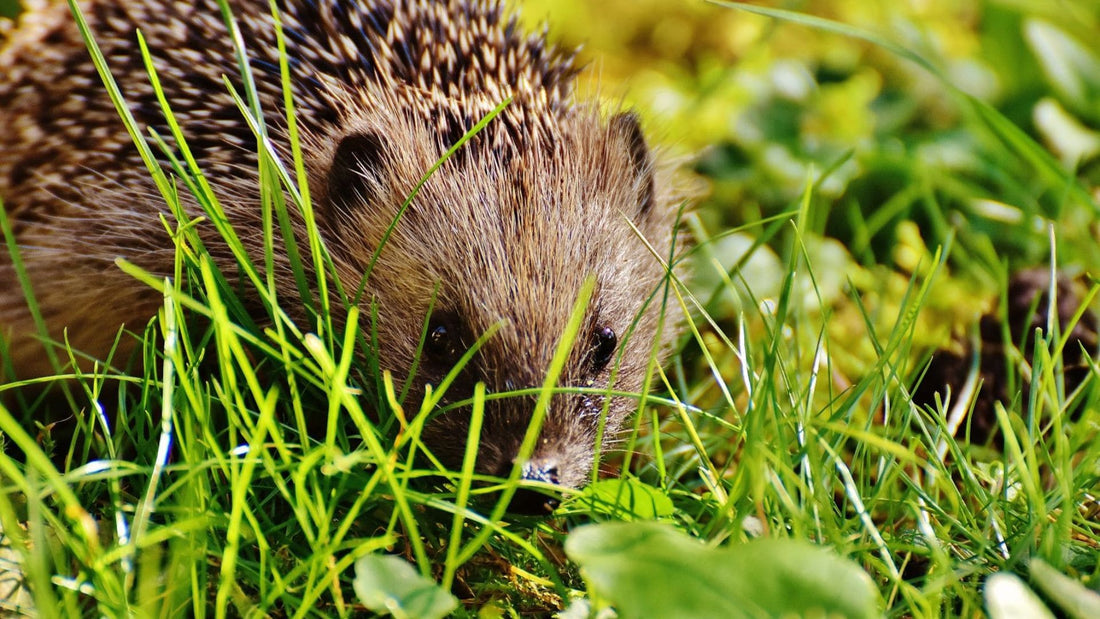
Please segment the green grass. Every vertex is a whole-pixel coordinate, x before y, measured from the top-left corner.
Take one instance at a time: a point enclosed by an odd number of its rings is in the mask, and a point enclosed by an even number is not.
[[[411,401],[370,360],[374,316],[353,310],[344,329],[335,328],[322,291],[339,283],[325,269],[309,282],[300,255],[328,263],[314,226],[308,247],[277,246],[288,208],[312,212],[300,151],[284,162],[265,149],[261,154],[266,253],[289,251],[304,300],[279,298],[264,265],[251,265],[231,228],[221,230],[267,311],[265,330],[244,311],[239,289],[216,272],[178,202],[176,186],[197,196],[211,222],[220,221],[218,201],[185,148],[168,176],[152,162],[163,141],[127,123],[176,219],[164,221],[177,245],[177,272],[164,281],[123,262],[120,267],[164,294],[164,308],[142,335],[145,362],[138,374],[111,369],[51,380],[76,433],[69,445],[53,444],[50,431],[30,424],[43,405],[22,382],[0,385],[16,408],[0,410],[0,517],[41,616],[347,616],[366,613],[363,602],[388,593],[412,616],[437,616],[460,600],[458,616],[544,615],[565,606],[577,617],[613,604],[623,616],[675,616],[694,603],[696,615],[800,613],[816,604],[847,616],[978,616],[1017,599],[987,584],[994,573],[1029,577],[1050,607],[1096,604],[1078,585],[1100,590],[1100,446],[1095,363],[1080,390],[1067,389],[1061,370],[1067,334],[1079,315],[1036,333],[1004,333],[1013,396],[993,408],[1004,446],[972,444],[946,421],[961,396],[929,407],[913,404],[911,392],[932,350],[976,337],[979,313],[1004,316],[1007,273],[1044,262],[1088,270],[1095,262],[1095,191],[1087,158],[1076,168],[1062,164],[1009,109],[957,90],[938,64],[880,34],[800,15],[741,6],[820,32],[836,31],[931,71],[943,97],[959,111],[948,128],[930,132],[916,121],[896,127],[900,138],[918,144],[900,157],[892,134],[857,148],[811,153],[807,135],[788,135],[790,152],[822,157],[791,185],[753,194],[736,218],[722,201],[747,168],[765,178],[776,171],[736,142],[719,145],[699,166],[716,180],[715,196],[685,222],[697,244],[682,260],[694,270],[691,284],[673,291],[691,315],[681,351],[655,379],[663,389],[640,410],[623,453],[610,455],[620,472],[567,500],[550,520],[515,517],[502,511],[517,477],[487,485],[467,466],[453,474],[423,463],[419,433],[438,400]],[[310,333],[289,321],[280,306],[306,302],[317,309]],[[258,136],[265,133],[248,87],[237,99]],[[1031,53],[1073,54],[1070,43],[1055,41]],[[478,390],[474,405],[474,435],[487,395]],[[1088,109],[1096,100],[1064,99],[1066,110]],[[309,417],[323,410],[326,426],[311,433]],[[1100,75],[1081,71],[1077,83],[1099,83]],[[789,538],[790,544],[761,545],[755,538]],[[1034,354],[1019,353],[1025,338],[1035,338]],[[1025,226],[988,216],[1008,211]],[[1099,287],[1089,282],[1083,304],[1093,301]],[[843,176],[847,189],[838,195],[829,184]],[[1031,375],[1031,390],[1019,392],[1022,375]],[[943,165],[946,152],[965,164]]]

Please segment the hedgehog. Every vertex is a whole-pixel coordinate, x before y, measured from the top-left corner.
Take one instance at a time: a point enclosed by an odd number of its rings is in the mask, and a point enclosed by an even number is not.
[[[371,335],[379,366],[420,394],[443,378],[482,335],[496,328],[464,367],[443,398],[444,406],[467,400],[478,382],[493,394],[540,386],[582,288],[590,281],[593,290],[558,386],[550,402],[534,453],[521,465],[524,478],[577,489],[592,476],[596,450],[610,448],[638,399],[607,393],[640,393],[654,349],[667,356],[679,328],[654,297],[669,281],[681,202],[674,166],[648,144],[636,113],[577,99],[577,53],[550,44],[545,33],[528,34],[499,0],[279,0],[276,4],[317,228],[345,291],[364,287],[358,301],[365,315],[377,314],[377,335]],[[174,246],[161,218],[172,217],[97,75],[66,2],[31,1],[0,51],[0,194],[18,251],[49,334],[94,360],[106,357],[121,326],[139,331],[160,308],[163,296],[118,269],[119,257],[161,277],[173,274]],[[136,31],[146,39],[159,80],[187,144],[255,264],[263,265],[263,220],[258,188],[257,139],[225,84],[227,78],[243,93],[233,40],[242,42],[273,151],[289,162],[290,151],[275,18],[267,2],[228,1],[238,32],[231,34],[215,0],[80,0],[79,6],[139,127],[171,137],[137,44]],[[19,379],[53,373],[25,300],[8,245],[0,246],[0,327]],[[479,441],[476,470],[504,476],[513,469],[534,408],[533,397],[491,398]],[[425,443],[445,465],[460,465],[470,421],[470,409],[453,405],[426,426]],[[231,281],[241,268],[210,221],[199,221],[199,233],[212,260]],[[503,103],[507,105],[424,182],[388,237],[386,233],[419,181],[464,135]],[[285,254],[272,264],[280,298],[304,305]],[[292,207],[292,234],[299,247],[307,247],[305,217]],[[184,209],[192,219],[204,214],[194,197],[183,195]],[[307,330],[311,315],[302,308],[283,308]],[[116,354],[133,349],[138,338],[124,337]]]

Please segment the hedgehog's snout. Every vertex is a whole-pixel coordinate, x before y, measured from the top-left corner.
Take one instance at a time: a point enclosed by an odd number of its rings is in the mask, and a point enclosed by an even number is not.
[[[543,515],[554,511],[560,503],[559,497],[545,494],[538,490],[530,488],[521,488],[516,491],[509,505],[509,511],[513,513],[533,515]],[[533,459],[523,464],[521,476],[522,480],[543,482],[557,485],[559,481],[559,459],[553,457]]]
[[[523,480],[544,482],[557,485],[559,482],[559,471],[558,458],[552,457],[529,461],[524,464],[521,476]]]
[[[479,474],[508,479],[518,465],[518,478],[524,482],[535,482],[517,492],[509,507],[512,513],[547,514],[556,508],[561,499],[551,486],[557,486],[563,491],[580,488],[588,483],[593,468],[601,413],[605,407],[605,397],[590,393],[557,393],[551,396],[533,448],[528,454],[521,453],[525,439],[532,430],[531,426],[539,397],[528,392],[536,388],[523,385],[539,384],[536,379],[512,376],[494,377],[496,385],[507,388],[487,389],[494,397],[484,402],[483,418],[478,436],[470,439],[478,441],[475,468]],[[461,438],[469,435],[473,409],[465,404],[443,413],[425,427],[424,442],[444,465],[454,470],[462,468],[466,449]],[[461,401],[467,394],[466,385],[457,380],[446,393],[447,401]],[[607,421],[608,433],[618,429],[617,417]],[[481,375],[466,378],[481,379]]]
[[[529,482],[545,482],[548,484],[558,484],[558,458],[553,457],[542,460],[527,462],[524,466],[524,472],[521,476]]]
[[[487,457],[480,464],[485,467],[484,472],[500,478],[508,478],[519,465],[519,479],[524,482],[535,482],[543,487],[530,486],[517,489],[508,507],[510,513],[533,515],[546,515],[555,510],[560,503],[560,491],[583,486],[591,469],[592,454],[575,443],[558,429],[544,425],[535,450],[528,458],[521,459],[520,423],[506,430],[495,428],[501,436],[512,436],[505,446],[498,442],[482,443],[478,458]],[[557,491],[542,485],[558,486]],[[552,417],[548,422],[555,423]]]

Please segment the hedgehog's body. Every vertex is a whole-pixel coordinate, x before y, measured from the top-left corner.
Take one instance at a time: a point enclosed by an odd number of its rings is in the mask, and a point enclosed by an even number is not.
[[[380,361],[402,379],[409,374],[435,288],[438,298],[414,386],[437,381],[464,348],[494,324],[503,324],[462,375],[454,400],[483,380],[491,391],[539,385],[584,278],[594,275],[597,288],[561,383],[605,388],[623,335],[640,319],[624,350],[616,390],[638,391],[654,339],[660,339],[656,303],[641,311],[665,273],[627,222],[632,221],[662,257],[668,254],[675,210],[661,168],[655,167],[633,116],[602,119],[594,107],[574,104],[571,97],[574,66],[538,37],[524,36],[494,0],[380,0],[349,3],[291,0],[279,3],[305,157],[320,230],[345,287],[354,291],[398,208],[422,176],[466,131],[509,96],[512,104],[424,185],[381,253],[363,298],[378,302]],[[121,256],[160,276],[173,273],[173,246],[159,218],[167,210],[101,84],[64,2],[40,2],[32,6],[0,53],[0,192],[41,311],[52,335],[97,358],[105,357],[121,323],[139,331],[161,303],[158,295],[119,270],[113,262]],[[255,139],[222,82],[240,74],[216,1],[91,0],[79,3],[138,123],[169,136],[142,62],[134,31],[140,28],[149,45],[165,92],[195,157],[257,265],[262,263],[261,211],[255,169]],[[534,475],[578,486],[589,472],[602,397],[558,396],[547,418]],[[288,154],[275,33],[267,2],[231,1],[273,142],[280,153]],[[9,339],[17,375],[27,377],[50,372],[5,245],[0,246],[0,335]],[[509,467],[529,419],[529,403],[505,401],[489,409],[478,468],[498,474]],[[221,270],[233,274],[237,265],[208,224],[201,224],[207,246]],[[461,412],[444,415],[428,434],[453,439],[465,436],[466,420]],[[615,398],[610,407],[609,437],[632,404]],[[279,279],[284,305],[299,298],[294,279],[286,272]],[[452,464],[462,452],[441,440],[433,446]],[[193,200],[184,199],[192,217],[200,212]]]

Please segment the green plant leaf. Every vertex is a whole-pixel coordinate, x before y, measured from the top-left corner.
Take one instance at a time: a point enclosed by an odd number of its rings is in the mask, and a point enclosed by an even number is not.
[[[577,501],[586,511],[611,515],[621,520],[651,520],[671,516],[675,510],[672,500],[662,491],[633,478],[621,478],[600,480],[588,486]]]
[[[374,554],[363,557],[356,561],[355,568],[354,590],[361,602],[371,610],[380,614],[391,614],[397,618],[422,619],[444,618],[458,606],[458,600],[435,583],[419,574],[410,563],[396,556]]]
[[[1100,594],[1090,590],[1079,582],[1061,573],[1048,564],[1038,559],[1032,559],[1028,564],[1031,580],[1049,599],[1065,612],[1067,616],[1082,619],[1092,619],[1100,617]]]
[[[879,598],[869,576],[854,563],[820,547],[791,539],[762,539],[727,548],[710,548],[668,525],[646,521],[642,523],[611,523],[585,526],[574,530],[566,541],[566,554],[579,565],[594,592],[616,607],[620,617],[713,617],[717,618],[803,616],[879,617]]]

